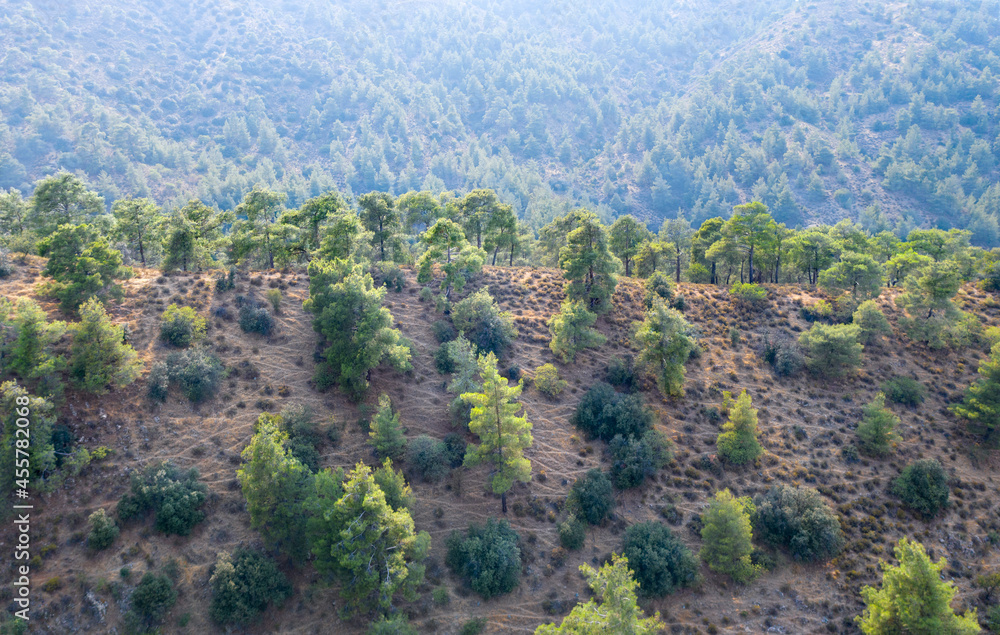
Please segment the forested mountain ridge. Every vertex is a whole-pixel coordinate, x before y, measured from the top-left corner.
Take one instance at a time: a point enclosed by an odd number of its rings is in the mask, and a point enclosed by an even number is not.
[[[151,196],[172,207],[195,197],[228,210],[257,182],[289,194],[289,208],[332,187],[352,196],[373,190],[394,191],[493,188],[536,228],[579,203],[600,210],[605,219],[627,212],[654,222],[683,212],[694,224],[756,198],[788,225],[853,217],[874,231],[894,226],[900,234],[917,225],[969,228],[977,245],[997,244],[998,188],[997,89],[992,70],[1000,66],[998,2],[930,3],[683,2],[654,8],[626,1],[595,5],[552,3],[368,3],[93,3],[0,4],[0,185],[30,192],[32,182],[61,168],[81,172],[109,203],[124,195]]]

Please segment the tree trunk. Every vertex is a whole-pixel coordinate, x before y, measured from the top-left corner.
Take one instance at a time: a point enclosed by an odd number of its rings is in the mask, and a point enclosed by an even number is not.
[[[507,513],[506,497],[506,493],[502,493],[504,494],[501,494],[502,506],[502,513],[505,514]]]
[[[711,284],[717,284],[718,280],[716,271],[717,263],[713,261],[711,271]]]
[[[141,261],[143,266],[145,267],[146,263],[144,255],[143,242],[140,236],[138,243],[139,243],[139,248]]]
[[[675,282],[678,283],[680,282],[681,260],[681,252],[678,246],[676,253],[676,267]]]
[[[497,255],[499,251],[499,244],[495,249],[493,255],[492,261],[492,265],[495,266],[496,264]]]
[[[749,252],[749,278],[751,283],[755,282],[754,281],[754,276],[753,257],[754,247],[751,245]]]

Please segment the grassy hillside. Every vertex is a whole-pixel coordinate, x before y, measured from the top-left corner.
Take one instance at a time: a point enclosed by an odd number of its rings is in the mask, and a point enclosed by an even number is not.
[[[374,189],[391,191],[493,188],[536,228],[578,203],[600,209],[606,218],[628,212],[654,221],[683,213],[695,224],[753,198],[764,201],[788,225],[853,217],[874,230],[927,224],[972,229],[977,245],[997,245],[1000,198],[996,184],[999,156],[995,70],[1000,68],[1000,9],[996,0],[969,2],[676,2],[655,8],[629,0],[595,3],[405,3],[231,2],[7,3],[0,11],[0,186],[30,191],[32,182],[61,168],[82,172],[109,203],[123,195],[151,196],[173,206],[195,196],[228,210],[257,182],[289,193],[290,207],[333,187],[355,196]]]
[[[703,584],[645,604],[646,611],[659,610],[674,633],[780,629],[784,632],[854,632],[853,617],[861,611],[859,586],[879,582],[878,558],[891,558],[891,547],[901,535],[921,540],[936,557],[946,557],[964,606],[978,602],[975,575],[994,570],[1000,560],[994,542],[1000,523],[994,498],[996,458],[974,447],[948,409],[972,380],[983,351],[973,349],[932,351],[897,334],[867,349],[859,374],[843,381],[818,381],[807,374],[777,378],[757,352],[764,333],[795,336],[809,327],[799,310],[822,295],[802,287],[767,286],[772,294],[764,308],[754,311],[735,305],[723,288],[681,283],[686,318],[699,329],[703,354],[688,364],[685,397],[667,401],[648,383],[640,392],[656,412],[656,425],[677,444],[675,460],[642,488],[618,493],[613,520],[589,530],[583,551],[559,550],[557,526],[570,484],[590,468],[608,465],[603,441],[586,441],[569,421],[575,406],[612,358],[630,353],[630,327],[642,314],[640,282],[623,278],[614,297],[614,309],[596,323],[608,344],[579,354],[574,365],[557,364],[569,388],[556,400],[528,387],[522,397],[534,435],[531,482],[510,491],[508,518],[524,539],[525,565],[520,586],[511,594],[487,602],[467,593],[444,566],[444,539],[451,531],[499,514],[499,500],[486,492],[487,470],[458,468],[436,486],[413,480],[415,526],[430,533],[433,543],[420,599],[402,606],[422,633],[455,633],[470,617],[485,617],[489,633],[531,632],[541,622],[557,619],[588,594],[576,566],[598,562],[620,548],[624,528],[642,520],[666,521],[692,549],[700,545],[698,516],[715,490],[728,488],[738,495],[754,494],[779,483],[816,487],[841,516],[848,543],[844,553],[827,564],[796,564],[784,552],[768,550],[775,568],[746,587],[703,569]],[[275,333],[269,338],[244,334],[233,322],[213,316],[207,329],[210,346],[231,370],[218,397],[196,406],[175,393],[161,406],[147,400],[144,380],[100,398],[69,391],[59,416],[81,446],[113,448],[114,453],[37,502],[33,539],[45,556],[34,572],[32,633],[104,632],[121,623],[122,602],[144,571],[174,568],[180,596],[163,627],[169,633],[218,633],[208,616],[208,578],[217,552],[257,543],[235,473],[259,412],[298,403],[310,406],[328,433],[318,447],[322,467],[376,463],[361,426],[379,393],[387,393],[399,409],[408,439],[424,432],[438,438],[456,430],[447,414],[448,394],[434,364],[436,314],[431,302],[420,302],[414,272],[407,270],[404,290],[385,296],[401,332],[413,345],[412,373],[375,372],[366,404],[354,405],[336,392],[319,393],[310,386],[317,338],[300,304],[308,295],[308,278],[297,272],[256,272],[238,279],[235,290],[216,295],[210,274],[163,274],[143,269],[127,284],[126,300],[112,309],[113,320],[124,325],[147,368],[170,352],[158,339],[160,314],[171,302],[191,306],[205,314],[223,305],[233,311],[236,294],[261,297],[268,288],[281,289],[284,298]],[[127,489],[131,472],[163,458],[198,470],[209,489],[206,518],[187,538],[154,533],[150,521],[127,523],[112,549],[94,554],[85,546],[86,518],[93,509],[112,506]],[[545,323],[562,301],[562,276],[556,270],[488,267],[463,293],[487,286],[503,309],[511,311],[520,333],[508,362],[528,374],[541,363],[554,362]],[[927,399],[918,409],[892,405],[901,420],[899,451],[884,461],[847,455],[862,408],[891,376],[910,376],[927,387]],[[339,597],[308,568],[287,568],[296,590],[291,599],[246,629],[252,633],[364,632],[365,622],[338,623]],[[714,455],[722,393],[746,388],[760,411],[761,440],[766,450],[759,467],[727,468]],[[891,481],[910,460],[937,457],[949,473],[952,505],[944,515],[928,523],[913,517],[888,491]],[[57,318],[56,303],[35,293],[43,260],[35,258],[0,283],[0,296],[33,298]],[[967,285],[957,298],[987,326],[1000,326],[1000,306],[994,297]],[[891,288],[877,301],[894,325],[898,317]],[[431,589],[446,586],[451,601],[443,606],[431,602]],[[2,541],[11,545],[12,526],[4,525]]]

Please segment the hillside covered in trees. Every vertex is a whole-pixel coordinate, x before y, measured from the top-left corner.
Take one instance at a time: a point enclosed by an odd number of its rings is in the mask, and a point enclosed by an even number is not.
[[[966,2],[741,2],[677,2],[654,6],[629,0],[596,3],[536,2],[471,3],[179,2],[9,2],[0,8],[0,186],[29,193],[35,180],[63,168],[83,175],[109,203],[122,196],[151,196],[174,208],[193,198],[231,210],[256,183],[285,193],[293,206],[332,187],[354,197],[375,189],[393,192],[492,189],[535,229],[578,204],[595,209],[606,220],[628,212],[653,224],[682,214],[695,224],[756,198],[787,226],[851,217],[873,231],[896,228],[902,236],[915,226],[969,228],[975,245],[995,246],[1000,209],[997,72],[1000,62],[1000,5],[994,0]]]

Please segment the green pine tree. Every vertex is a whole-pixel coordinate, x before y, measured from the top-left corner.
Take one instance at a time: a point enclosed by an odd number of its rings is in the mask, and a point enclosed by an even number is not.
[[[103,394],[110,388],[121,388],[135,381],[142,371],[143,363],[132,346],[124,342],[124,328],[113,324],[99,301],[94,297],[80,307],[81,321],[69,327],[73,335],[69,364],[70,376],[81,389],[97,394]]]
[[[752,563],[750,557],[753,550],[751,519],[754,509],[749,497],[736,498],[727,489],[716,493],[715,497],[709,501],[708,508],[702,515],[703,527],[701,531],[703,546],[699,554],[712,570],[729,576],[738,582],[749,582],[759,574],[760,568]]]
[[[734,464],[742,464],[754,461],[762,454],[763,448],[758,439],[758,427],[757,410],[751,407],[751,399],[747,391],[743,390],[730,410],[728,421],[723,426],[723,430],[717,438],[717,448],[719,456]]]
[[[598,316],[588,311],[585,302],[566,299],[562,303],[560,312],[552,316],[547,322],[551,336],[550,348],[564,363],[568,364],[574,361],[576,353],[586,348],[592,348],[601,346],[606,342],[606,338],[598,331],[592,327]]]

